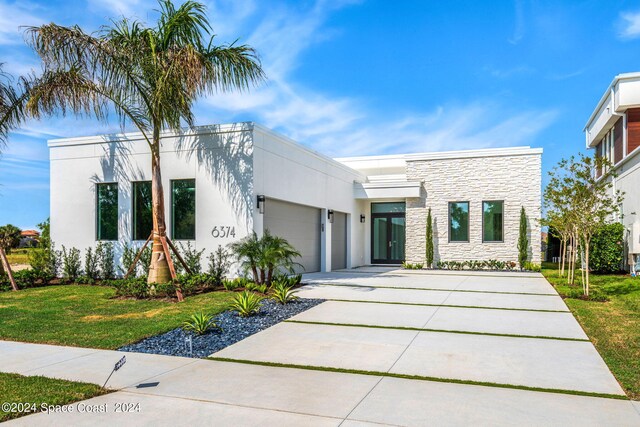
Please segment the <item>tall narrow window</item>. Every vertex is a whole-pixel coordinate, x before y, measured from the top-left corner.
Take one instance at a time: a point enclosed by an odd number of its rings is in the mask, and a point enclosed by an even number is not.
[[[503,201],[483,201],[483,242],[503,242]]]
[[[133,221],[132,234],[133,240],[146,240],[150,235],[153,228],[152,209],[152,198],[151,181],[142,181],[140,182],[133,182]]]
[[[195,179],[186,179],[182,180],[175,180],[171,181],[172,202],[172,209],[171,213],[172,223],[172,238],[176,240],[195,240],[195,217],[196,213],[195,192]]]
[[[96,236],[97,240],[118,240],[118,187],[117,183],[102,183],[96,185],[96,212],[97,216],[96,221],[97,228]]]
[[[469,202],[449,202],[449,241],[454,242],[469,242]]]

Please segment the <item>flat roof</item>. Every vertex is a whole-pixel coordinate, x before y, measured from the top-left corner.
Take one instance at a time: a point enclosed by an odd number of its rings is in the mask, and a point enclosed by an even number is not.
[[[629,73],[622,73],[615,76],[605,91],[588,120],[583,129],[583,133],[589,127],[597,115],[598,112],[601,108],[607,99],[610,93],[611,89],[615,87],[620,80],[633,79],[640,78],[640,72],[631,72]]]
[[[335,159],[341,162],[352,162],[378,160],[385,161],[399,160],[410,161],[426,160],[449,159],[460,158],[483,157],[494,157],[518,155],[534,155],[543,153],[543,148],[532,148],[529,146],[517,146],[512,147],[481,149],[447,151],[399,154],[383,155],[364,156],[337,158]]]

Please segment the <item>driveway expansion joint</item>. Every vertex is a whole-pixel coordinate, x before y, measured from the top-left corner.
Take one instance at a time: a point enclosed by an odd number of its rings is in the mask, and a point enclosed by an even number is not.
[[[423,328],[396,326],[373,325],[363,324],[340,323],[311,321],[295,320],[289,320],[291,319],[283,321],[287,323],[293,323],[315,325],[340,326],[345,327],[356,327],[378,329],[399,330],[425,332],[463,334],[473,335],[490,336],[529,339],[540,339],[564,341],[589,342],[591,341],[588,339],[546,336],[522,335],[518,334],[511,334],[484,332],[453,330]],[[425,325],[429,323],[430,319]],[[436,314],[434,313],[432,317]]]

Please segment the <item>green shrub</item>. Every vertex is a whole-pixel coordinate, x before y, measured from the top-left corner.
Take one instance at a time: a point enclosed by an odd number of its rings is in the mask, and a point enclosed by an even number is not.
[[[295,294],[296,291],[292,290],[292,286],[290,286],[288,281],[286,282],[274,282],[272,289],[272,293],[271,298],[283,305],[294,300],[299,298]]]
[[[214,276],[207,273],[202,273],[200,274],[186,275],[182,275],[178,277],[176,281],[181,284],[182,291],[184,295],[191,295],[195,293],[202,292],[214,289],[218,284]]]
[[[413,263],[403,262],[402,267],[402,268],[406,269],[415,270],[419,270],[423,268],[424,264],[420,263],[412,264]]]
[[[96,279],[85,274],[78,277],[75,281],[77,284],[92,285],[97,283]]]
[[[242,292],[237,294],[236,294],[234,299],[230,305],[230,309],[237,312],[241,317],[246,317],[258,313],[260,308],[262,304],[263,297],[259,295],[246,290]]]
[[[228,273],[231,267],[231,253],[219,245],[216,251],[211,253],[208,258],[209,260],[208,269],[209,274],[213,276],[217,284],[221,283],[225,280]]]
[[[100,275],[102,279],[112,279],[115,275],[114,250],[113,244],[109,242],[107,243],[99,242],[96,248],[96,254],[100,271]]]
[[[537,264],[528,261],[524,263],[524,270],[529,271],[536,272],[540,272],[541,270],[541,265]]]
[[[292,287],[296,286],[300,284],[302,280],[302,276],[301,274],[293,275],[289,276],[284,274],[273,275],[272,283],[280,282],[284,282],[287,286]]]
[[[624,227],[621,223],[604,224],[594,235],[591,240],[589,260],[589,267],[595,273],[599,273],[603,274],[620,272],[623,268],[623,257],[624,245],[623,241]]]
[[[201,265],[201,260],[202,256],[205,251],[204,249],[199,251],[191,245],[191,242],[187,242],[186,246],[181,243],[179,244],[179,248],[183,259],[185,263],[191,272],[191,274],[200,274],[202,270]],[[180,262],[174,262],[177,271],[182,271],[182,266]]]
[[[99,271],[98,258],[91,247],[86,249],[85,260],[85,269],[84,271],[86,276],[90,278],[95,280],[95,279],[99,278]]]
[[[44,282],[48,282],[57,277],[60,269],[61,252],[55,250],[55,244],[51,243],[50,245],[31,250],[29,254],[29,261],[32,271],[36,272],[40,280]]]
[[[139,263],[142,267],[143,271],[145,277],[148,277],[152,256],[152,249],[150,245],[148,245],[142,252],[142,253],[140,257]]]
[[[428,269],[433,267],[434,253],[433,223],[432,218],[431,209],[430,207],[428,210],[426,229],[425,237],[426,237],[425,257],[425,261]]]
[[[128,271],[131,266],[135,260],[136,255],[137,257],[138,250],[127,243],[123,244],[122,264],[118,268],[120,274],[124,276]],[[135,277],[138,275],[138,265],[132,271],[131,275]]]
[[[233,280],[237,283],[237,287],[241,287],[243,288],[252,283],[251,280],[245,277],[238,277]]]
[[[43,282],[35,271],[28,269],[23,270],[13,271],[13,276],[19,289],[30,288],[47,284],[47,282]]]
[[[147,279],[143,277],[129,277],[131,278],[114,280],[104,282],[107,284],[114,287],[116,291],[116,295],[122,297],[147,298],[151,295],[150,287],[147,283]]]
[[[62,249],[62,275],[65,280],[69,282],[74,282],[77,278],[82,272],[80,255],[80,251],[76,248],[72,248],[67,251],[66,247],[63,244]]]
[[[254,291],[259,292],[264,294],[266,293],[268,288],[266,284],[258,284],[250,282],[245,285],[245,289],[248,291]]]
[[[166,283],[156,283],[149,285],[149,296],[155,298],[176,298],[177,285],[171,281]],[[186,292],[185,292],[183,288],[183,296],[187,296],[191,294]]]
[[[214,316],[212,315],[201,312],[192,315],[189,321],[185,321],[182,326],[182,329],[187,332],[191,332],[197,335],[203,335],[211,329],[216,328],[217,326],[214,320]]]
[[[519,234],[517,246],[518,250],[518,261],[520,268],[524,268],[524,264],[528,259],[528,249],[527,224],[527,219],[524,207],[521,207],[520,218],[519,230]]]
[[[223,279],[222,282],[222,284],[225,290],[229,291],[233,291],[237,289],[239,286],[237,281],[235,280]]]

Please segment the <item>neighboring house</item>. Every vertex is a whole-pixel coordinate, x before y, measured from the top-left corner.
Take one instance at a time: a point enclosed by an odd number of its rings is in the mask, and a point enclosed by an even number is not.
[[[625,263],[627,267],[632,263],[640,264],[640,101],[640,72],[617,75],[603,95],[589,119],[584,129],[586,136],[586,148],[595,149],[596,155],[606,157],[613,165],[617,173],[617,177],[613,179],[613,189],[625,192],[624,200],[614,219],[622,222],[625,227],[625,240],[626,244]],[[597,171],[596,175],[601,175],[603,171]]]
[[[24,248],[37,246],[40,237],[40,233],[36,230],[23,230],[21,232],[20,239],[19,248]]]
[[[254,231],[260,234],[266,229],[289,240],[303,254],[301,262],[307,272],[333,270],[371,264],[394,264],[424,261],[427,210],[431,207],[434,224],[436,260],[518,260],[517,244],[520,208],[524,206],[528,217],[530,252],[533,262],[540,262],[541,150],[527,147],[331,159],[262,126],[250,123],[203,126],[178,134],[162,134],[162,172],[165,195],[168,236],[179,242],[188,241],[208,253]],[[140,245],[151,234],[150,151],[139,133],[49,140],[51,164],[51,237],[56,244],[83,250],[101,241],[114,241],[119,252],[124,244]]]

